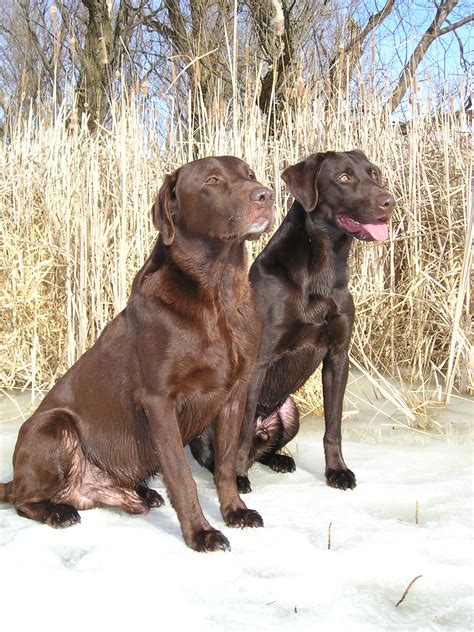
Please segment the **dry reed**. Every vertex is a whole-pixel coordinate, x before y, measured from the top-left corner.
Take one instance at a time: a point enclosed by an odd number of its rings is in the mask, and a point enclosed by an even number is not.
[[[177,114],[177,102],[171,93],[158,101],[139,93],[125,94],[112,106],[109,124],[93,134],[63,108],[53,114],[47,106],[11,124],[0,147],[0,217],[2,233],[1,385],[46,390],[95,340],[107,321],[124,307],[132,278],[148,254],[156,236],[150,220],[151,203],[164,174],[191,159],[198,146],[198,155],[233,154],[248,160],[261,180],[275,188],[279,220],[285,212],[288,196],[279,175],[284,167],[315,151],[361,148],[382,168],[386,185],[397,201],[390,242],[383,245],[355,244],[353,255],[351,284],[358,309],[352,348],[353,361],[410,421],[434,398],[445,402],[456,389],[472,389],[469,334],[469,284],[472,226],[470,211],[468,121],[448,107],[445,114],[426,118],[415,110],[408,129],[392,123],[374,95],[365,98],[363,110],[352,110],[342,100],[327,110],[324,102],[304,91],[300,83],[297,100],[286,107],[283,130],[274,137],[252,97],[241,97],[236,89],[231,102],[225,102],[218,83],[211,107],[188,98],[188,118],[200,121],[197,139]],[[321,391],[317,375],[296,396],[303,413],[321,410]],[[267,242],[264,238],[254,247],[254,254]],[[256,94],[249,84],[243,94]]]

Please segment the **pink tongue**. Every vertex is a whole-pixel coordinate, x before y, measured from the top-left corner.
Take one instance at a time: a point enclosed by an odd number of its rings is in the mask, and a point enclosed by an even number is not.
[[[376,241],[385,241],[388,237],[388,228],[386,223],[382,222],[378,222],[376,223],[361,224],[364,230]]]

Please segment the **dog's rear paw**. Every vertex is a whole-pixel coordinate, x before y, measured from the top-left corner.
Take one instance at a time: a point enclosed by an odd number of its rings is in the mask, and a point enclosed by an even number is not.
[[[231,549],[228,539],[219,531],[215,529],[205,530],[203,529],[194,534],[193,539],[188,545],[193,549],[199,552],[209,552],[221,550],[224,551],[230,551]]]
[[[328,485],[332,487],[344,490],[349,489],[354,489],[356,486],[356,479],[354,474],[351,470],[347,468],[343,469],[338,469],[328,468],[326,471],[326,480]]]
[[[283,473],[287,473],[294,472],[296,468],[295,462],[293,458],[289,456],[281,454],[272,454],[271,457],[265,460],[265,464],[269,466],[273,470],[277,472]]]
[[[237,475],[236,480],[239,493],[243,494],[248,493],[252,491],[251,485],[248,477],[246,476],[241,476]]]
[[[51,512],[45,518],[44,522],[54,528],[66,528],[82,521],[79,514],[75,508],[69,505],[63,504],[51,504]]]
[[[245,508],[238,508],[230,511],[224,516],[227,526],[232,527],[238,527],[242,528],[247,527],[263,527],[263,519],[257,511]]]
[[[137,490],[137,492],[150,508],[161,507],[165,502],[163,498],[160,494],[154,490],[145,486],[146,485],[140,485]]]

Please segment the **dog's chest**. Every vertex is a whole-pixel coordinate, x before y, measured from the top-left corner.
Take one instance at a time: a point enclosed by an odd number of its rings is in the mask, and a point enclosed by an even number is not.
[[[308,293],[305,299],[295,303],[293,322],[299,325],[293,329],[298,333],[289,337],[294,341],[287,340],[288,347],[297,346],[303,341],[318,346],[322,344],[339,344],[347,333],[341,329],[340,322],[346,316],[344,312],[340,294],[336,292],[325,296],[320,294],[316,290]]]
[[[242,328],[230,321],[221,326],[217,323],[215,328],[193,348],[190,344],[182,354],[181,362],[176,363],[176,370],[179,374],[173,379],[179,386],[176,393],[176,399],[178,419],[184,444],[201,433],[206,426],[210,424],[227,402],[233,388],[238,381],[247,379],[252,363],[251,358],[259,340],[252,340],[252,335],[243,335]]]

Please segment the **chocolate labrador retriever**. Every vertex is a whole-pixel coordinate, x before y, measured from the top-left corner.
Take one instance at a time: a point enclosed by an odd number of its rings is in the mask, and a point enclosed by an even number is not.
[[[387,223],[393,210],[394,200],[380,184],[380,170],[360,151],[318,153],[285,170],[282,176],[295,200],[284,221],[250,268],[250,278],[263,328],[262,338],[257,361],[251,378],[239,453],[237,474],[239,491],[251,491],[247,470],[253,460],[258,460],[278,471],[293,471],[295,466],[293,458],[277,453],[298,431],[298,413],[290,395],[303,385],[322,362],[322,371],[325,425],[324,445],[327,484],[341,489],[354,488],[357,483],[354,474],[345,464],[341,448],[341,422],[343,398],[348,376],[348,354],[354,317],[354,304],[348,288],[349,273],[348,258],[353,238],[368,241],[382,241],[388,237]],[[212,429],[208,429],[203,436],[192,443],[193,454],[201,464],[213,469]]]
[[[152,210],[154,223],[160,234],[150,257],[135,277],[127,306],[105,329],[97,341],[54,386],[28,421],[21,427],[13,458],[14,480],[0,487],[0,498],[13,503],[19,515],[57,527],[67,527],[80,521],[79,510],[100,506],[117,506],[129,513],[144,513],[165,501],[145,483],[156,473],[162,473],[171,503],[176,510],[186,544],[199,552],[230,548],[227,538],[209,524],[202,512],[183,446],[214,420],[216,461],[215,480],[222,514],[228,527],[263,526],[260,514],[247,508],[238,495],[235,476],[239,437],[244,411],[248,379],[258,351],[260,328],[247,275],[245,239],[256,239],[272,225],[274,193],[257,182],[248,164],[234,157],[213,157],[190,162],[166,177]]]

